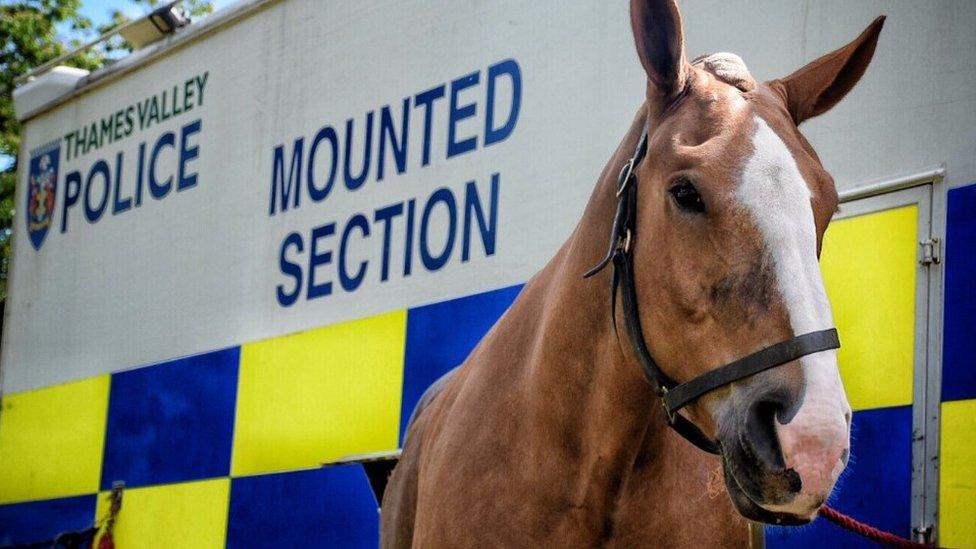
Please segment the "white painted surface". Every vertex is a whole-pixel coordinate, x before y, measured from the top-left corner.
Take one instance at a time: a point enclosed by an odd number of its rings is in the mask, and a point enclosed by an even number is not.
[[[72,209],[68,232],[60,234],[58,217],[39,251],[31,247],[19,216],[2,353],[2,391],[19,391],[513,284],[526,280],[551,256],[576,222],[598,174],[627,127],[643,96],[642,73],[633,51],[625,2],[499,2],[484,4],[438,1],[416,5],[380,0],[353,3],[282,0],[115,79],[91,86],[87,93],[26,123],[16,205],[24,205],[29,151],[80,126],[209,70],[204,106],[73,161],[62,161],[56,210],[59,216],[66,173],[139,145],[200,116],[198,186],[88,225],[78,208]],[[717,51],[737,52],[759,80],[780,76],[853,38],[880,12],[889,16],[873,65],[858,88],[832,112],[805,125],[805,132],[842,188],[946,163],[950,185],[976,181],[976,57],[976,4],[952,2],[820,2],[764,0],[744,7],[711,1],[683,2],[689,55]],[[273,146],[304,136],[307,142],[326,123],[341,131],[347,118],[362,120],[365,113],[473,71],[507,58],[518,60],[523,78],[521,114],[507,141],[445,160],[446,100],[435,115],[432,164],[419,167],[419,133],[412,120],[407,173],[368,183],[356,192],[335,192],[324,202],[273,216],[267,216]],[[279,247],[288,232],[307,233],[312,227],[414,197],[421,201],[442,185],[458,191],[473,178],[483,193],[491,173],[500,172],[499,234],[495,256],[485,257],[477,242],[471,262],[452,261],[435,273],[414,265],[414,274],[380,283],[376,264],[360,289],[281,307],[275,299],[275,286],[285,280],[278,268]],[[349,257],[375,257],[380,240],[376,234]],[[484,121],[482,110],[458,129],[473,133]],[[484,80],[469,96],[484,105]]]
[[[12,95],[18,118],[22,118],[22,115],[37,112],[49,102],[73,90],[78,81],[89,74],[87,70],[66,66],[56,66],[46,73],[14,89]]]

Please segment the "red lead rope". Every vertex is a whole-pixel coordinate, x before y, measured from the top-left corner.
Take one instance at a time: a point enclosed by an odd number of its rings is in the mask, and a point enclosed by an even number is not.
[[[903,548],[923,548],[932,549],[933,546],[905,539],[885,531],[872,527],[842,513],[824,504],[819,511],[820,516],[837,525],[848,530],[879,543],[887,546]]]

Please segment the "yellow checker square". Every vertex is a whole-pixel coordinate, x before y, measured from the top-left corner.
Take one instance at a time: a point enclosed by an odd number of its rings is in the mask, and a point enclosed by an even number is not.
[[[826,233],[821,262],[826,287],[832,306],[842,345],[838,357],[842,378],[851,406],[856,410],[912,404],[915,330],[916,263],[918,212],[916,204],[835,221],[831,224]]]
[[[384,314],[242,346],[232,464],[232,475],[244,475],[310,467],[351,454],[393,449],[397,448],[406,330],[406,310]]]
[[[110,382],[108,374],[85,380],[4,396],[0,413],[0,503],[56,498],[97,492],[99,487]]]
[[[224,547],[227,527],[230,485],[229,478],[131,489],[124,490],[122,504],[113,531],[114,546],[120,549],[162,547],[189,549],[202,548],[213,549]],[[108,491],[99,494],[96,510],[96,519],[101,520],[107,517],[109,508]]]
[[[941,431],[939,507],[939,545],[946,547],[976,547],[976,399],[941,403]]]

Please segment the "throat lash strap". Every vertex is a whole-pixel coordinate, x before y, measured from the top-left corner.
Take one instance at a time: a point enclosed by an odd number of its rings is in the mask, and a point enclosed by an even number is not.
[[[696,425],[678,412],[682,408],[715,389],[775,367],[783,365],[810,354],[841,347],[836,328],[808,333],[777,343],[683,383],[677,384],[663,372],[648,350],[641,324],[633,270],[633,246],[636,239],[636,212],[637,190],[636,168],[646,154],[648,134],[646,127],[639,140],[634,154],[625,164],[619,173],[616,194],[618,202],[612,225],[608,252],[600,262],[583,276],[589,278],[600,272],[609,264],[613,263],[613,275],[611,281],[611,320],[616,334],[616,302],[619,289],[626,332],[635,356],[661,402],[669,426],[690,442],[704,451],[715,454],[720,452],[720,445],[711,439]]]

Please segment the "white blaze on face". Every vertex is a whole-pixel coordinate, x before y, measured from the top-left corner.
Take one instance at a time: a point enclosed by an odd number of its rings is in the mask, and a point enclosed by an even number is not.
[[[787,311],[794,336],[833,327],[832,316],[816,254],[816,231],[811,203],[811,192],[787,146],[762,118],[754,116],[756,128],[752,139],[753,154],[745,163],[736,197],[750,212],[764,240],[765,251],[773,261],[779,293]],[[828,494],[844,466],[843,461],[849,445],[849,427],[847,421],[850,409],[840,378],[835,350],[807,355],[799,360],[805,377],[805,396],[799,411],[786,425],[775,423],[786,464],[799,472],[803,485],[800,495],[792,504],[773,509],[803,515],[813,512]]]

